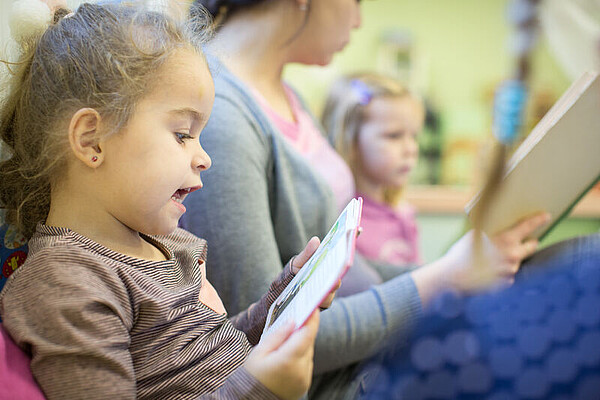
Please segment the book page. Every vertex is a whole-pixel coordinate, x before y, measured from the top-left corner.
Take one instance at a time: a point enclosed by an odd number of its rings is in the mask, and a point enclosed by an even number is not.
[[[579,79],[572,83],[565,93],[557,101],[538,123],[519,147],[513,154],[507,165],[507,171],[512,170],[519,161],[525,157],[528,153],[544,136],[565,114],[593,83],[597,79],[597,74],[590,72],[585,72]]]
[[[600,178],[600,78],[597,72],[585,73],[571,86],[519,147],[507,165],[507,170],[497,192],[490,201],[489,208],[483,224],[484,231],[489,234],[494,234],[510,227],[523,218],[542,211],[550,212],[552,219],[549,225],[540,228],[530,236],[541,239],[562,219],[579,200]],[[469,216],[478,203],[479,193],[465,206]]]
[[[328,295],[346,271],[352,262],[354,253],[356,236],[360,222],[360,216],[362,208],[362,199],[352,199],[342,212],[311,258],[305,264],[272,305],[269,310],[266,321],[263,336],[276,329],[290,319],[296,322],[296,328],[301,327],[312,313]]]

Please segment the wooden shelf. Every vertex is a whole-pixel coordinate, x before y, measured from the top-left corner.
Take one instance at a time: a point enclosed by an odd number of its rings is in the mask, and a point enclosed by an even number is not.
[[[471,199],[475,192],[472,188],[468,188],[448,186],[411,186],[406,189],[405,196],[407,201],[417,208],[419,213],[428,214],[463,214],[465,205]],[[571,217],[582,218],[600,218],[600,189],[594,188],[575,206],[570,215]]]

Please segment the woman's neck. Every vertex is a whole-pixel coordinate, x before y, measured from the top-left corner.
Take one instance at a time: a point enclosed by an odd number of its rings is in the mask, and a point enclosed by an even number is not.
[[[285,56],[285,49],[280,49],[274,44],[277,40],[266,33],[273,29],[268,21],[266,26],[259,27],[259,22],[245,21],[238,18],[227,22],[218,32],[208,45],[209,50],[223,62],[231,72],[246,82],[250,82],[254,85],[276,85],[281,82],[284,67],[287,62]]]
[[[235,14],[222,26],[208,46],[211,53],[218,57],[225,66],[248,86],[258,91],[272,108],[276,112],[286,119],[293,120],[293,116],[282,81],[282,77],[285,66],[292,60],[293,47],[286,43],[294,34],[294,30],[279,17],[274,18],[271,14],[244,12],[239,14]]]

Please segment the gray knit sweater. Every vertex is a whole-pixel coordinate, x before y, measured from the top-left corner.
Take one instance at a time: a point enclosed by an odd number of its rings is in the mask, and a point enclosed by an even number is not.
[[[211,246],[207,263],[207,276],[218,292],[230,314],[234,314],[260,298],[289,259],[301,251],[311,236],[324,237],[337,216],[333,194],[328,186],[298,152],[289,144],[264,113],[247,87],[214,58],[208,57],[215,84],[216,97],[211,117],[200,138],[201,143],[212,159],[214,165],[202,175],[204,188],[188,196],[185,202],[187,211],[182,220],[182,226],[199,236],[205,238]],[[404,274],[356,295],[337,299],[329,310],[322,313],[315,351],[315,372],[332,371],[373,355],[392,334],[397,339],[407,334],[410,327],[421,312],[421,302],[410,274]]]

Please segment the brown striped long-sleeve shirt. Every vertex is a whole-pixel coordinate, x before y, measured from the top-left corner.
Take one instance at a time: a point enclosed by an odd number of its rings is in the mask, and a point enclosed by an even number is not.
[[[247,310],[230,320],[225,313],[219,313],[221,304],[216,295],[211,298],[210,290],[214,291],[204,276],[203,264],[206,257],[206,242],[181,229],[166,237],[144,237],[164,252],[167,261],[148,261],[117,253],[71,230],[40,225],[29,243],[29,256],[25,264],[13,274],[0,294],[0,311],[5,327],[19,346],[32,355],[32,372],[48,398],[73,399],[187,399],[198,398],[231,399],[271,399],[276,397],[242,367],[251,347],[260,336],[269,306],[293,277],[288,265],[263,298]]]

